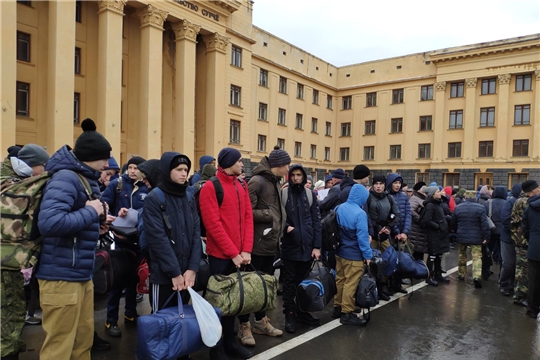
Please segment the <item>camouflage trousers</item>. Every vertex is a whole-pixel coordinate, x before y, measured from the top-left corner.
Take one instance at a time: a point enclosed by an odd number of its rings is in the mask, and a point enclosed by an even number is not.
[[[516,261],[515,284],[513,300],[515,302],[520,302],[527,299],[528,287],[528,267],[527,250],[516,246]]]
[[[1,282],[0,289],[1,305],[0,309],[1,317],[1,341],[0,352],[2,357],[10,355],[16,355],[25,350],[25,345],[21,335],[25,323],[26,307],[26,303],[24,293],[24,279],[23,275],[20,271],[6,270],[1,270]]]
[[[463,279],[467,273],[467,248],[469,245],[471,249],[472,261],[472,271],[473,279],[481,279],[482,269],[482,245],[477,245],[459,244],[458,271],[458,276]]]

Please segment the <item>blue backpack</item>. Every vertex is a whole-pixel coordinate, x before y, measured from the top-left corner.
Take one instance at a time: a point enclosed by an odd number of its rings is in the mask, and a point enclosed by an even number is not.
[[[171,238],[172,227],[165,211],[166,209],[166,203],[164,194],[161,189],[157,187],[151,191],[154,192],[158,195],[161,211],[162,216],[165,226],[165,230],[169,238]],[[138,217],[138,223],[137,228],[139,236],[139,246],[143,253],[147,252],[148,243],[145,235],[146,235],[144,231],[143,216],[144,207],[139,210]]]

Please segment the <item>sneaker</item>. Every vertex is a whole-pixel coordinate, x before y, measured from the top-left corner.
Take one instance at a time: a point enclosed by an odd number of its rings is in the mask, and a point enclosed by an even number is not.
[[[277,329],[270,323],[270,319],[269,318],[265,316],[263,319],[259,320],[260,321],[255,320],[253,328],[253,333],[258,334],[267,335],[273,337],[277,337],[282,336],[283,332],[282,330]]]
[[[238,333],[237,337],[242,345],[251,347],[255,346],[255,341],[253,335],[252,336],[251,325],[249,321],[248,322],[239,324]]]
[[[285,314],[285,330],[287,333],[291,333],[291,334],[296,332],[296,322],[294,313],[290,312]]]
[[[136,302],[139,303],[143,301],[144,299],[144,294],[139,294],[139,292],[136,296]]]
[[[124,315],[124,323],[127,325],[136,325],[137,323],[138,314],[136,314],[133,316]]]
[[[349,313],[344,313],[346,314],[342,314],[340,319],[340,323],[344,325],[364,326],[368,323],[365,319],[357,317],[353,314]]]
[[[108,335],[116,338],[121,337],[122,334],[121,331],[116,323],[106,323],[105,326],[105,330]]]
[[[340,318],[342,314],[341,310],[342,310],[341,306],[336,306],[338,307],[334,307],[332,314],[332,318],[336,319]]]
[[[306,324],[311,325],[319,325],[320,323],[320,319],[314,317],[310,314],[311,313],[298,311],[295,316],[297,322]]]
[[[94,338],[92,347],[92,351],[104,351],[110,349],[110,343],[107,341],[99,337],[95,331],[94,333]]]
[[[42,321],[43,320],[39,317],[34,315],[35,316],[29,316],[27,312],[25,319],[25,323],[31,325],[37,325],[41,323]]]
[[[473,278],[475,288],[480,289],[478,288],[482,288],[482,286],[481,279],[477,278],[475,278],[474,280]]]

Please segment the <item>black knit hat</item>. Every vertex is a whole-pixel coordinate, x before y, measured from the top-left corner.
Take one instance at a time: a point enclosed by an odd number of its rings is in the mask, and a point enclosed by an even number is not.
[[[521,188],[522,186],[522,191],[525,193],[531,192],[532,191],[539,187],[539,184],[534,180],[528,180],[524,182],[523,181]]]
[[[377,175],[373,177],[373,184],[380,182],[384,184],[386,184],[386,177],[383,175]]]
[[[343,169],[339,168],[332,173],[332,178],[343,179],[344,179],[345,175],[345,173]]]
[[[236,149],[230,147],[226,147],[221,150],[218,155],[218,164],[221,168],[225,169],[229,168],[239,161],[242,157],[241,153]]]
[[[353,179],[358,180],[363,179],[369,176],[370,175],[370,171],[368,167],[364,165],[357,165],[353,170]]]
[[[269,154],[268,158],[269,164],[271,168],[278,167],[279,167],[290,164],[291,163],[291,159],[289,155],[286,151],[279,148],[279,146],[275,146],[273,151]]]
[[[111,153],[112,147],[105,137],[96,131],[96,125],[92,119],[86,118],[81,125],[83,132],[76,141],[75,146],[73,151],[76,157],[81,161],[92,161],[108,159],[111,157]]]
[[[129,159],[127,163],[127,164],[129,168],[129,165],[133,164],[137,166],[138,166],[142,163],[146,161],[144,158],[137,156],[133,156],[133,157]]]
[[[170,164],[170,170],[174,169],[175,168],[181,164],[185,164],[188,168],[187,170],[189,174],[189,172],[191,168],[191,161],[186,155],[182,154],[179,155],[173,158]]]
[[[10,157],[17,157],[17,156],[19,152],[22,148],[20,146],[14,145],[12,146],[11,146],[7,149],[9,158]]]
[[[423,186],[426,186],[426,183],[422,181],[419,182],[417,182],[413,187],[414,192],[415,191],[419,191]]]

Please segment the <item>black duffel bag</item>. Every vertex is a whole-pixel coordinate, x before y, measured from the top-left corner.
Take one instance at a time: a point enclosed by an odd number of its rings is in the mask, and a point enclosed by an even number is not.
[[[308,312],[322,311],[337,293],[336,280],[336,276],[335,271],[330,268],[327,264],[315,260],[311,268],[309,273],[303,281],[298,286],[296,292],[296,301],[298,306],[301,311]]]

